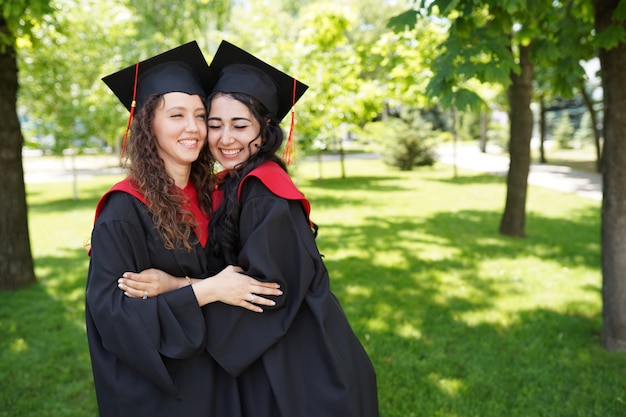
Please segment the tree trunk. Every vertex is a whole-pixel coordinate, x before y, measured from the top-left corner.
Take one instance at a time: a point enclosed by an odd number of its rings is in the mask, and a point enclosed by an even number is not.
[[[530,60],[530,46],[520,46],[520,74],[511,73],[512,83],[508,90],[508,96],[510,107],[510,140],[509,144],[510,164],[507,179],[507,192],[505,210],[500,225],[500,234],[519,237],[525,236],[525,214],[527,191],[527,183],[530,166],[530,144],[532,132],[532,112],[530,107],[532,95],[533,66]]]
[[[603,330],[602,335],[605,347],[610,350],[626,350],[626,187],[626,137],[626,101],[623,96],[626,89],[626,44],[621,43],[611,50],[600,49],[599,54],[604,95],[604,149],[602,155],[603,190],[601,235],[602,243],[602,268]],[[612,24],[620,24],[624,27],[624,22],[617,23],[611,19],[619,0],[594,0],[596,33],[600,33]]]
[[[602,172],[602,161],[601,157],[602,153],[601,142],[600,138],[601,136],[599,131],[597,127],[597,113],[594,108],[592,99],[587,92],[585,86],[584,79],[581,83],[581,93],[585,104],[589,112],[594,138],[596,154],[596,172]]]
[[[2,167],[2,181],[3,185],[0,189],[0,236],[3,242],[0,246],[0,290],[8,290],[23,287],[35,282],[35,278],[31,253],[28,227],[26,197],[21,152],[23,141],[16,109],[18,82],[16,54],[14,45],[7,45],[4,49],[0,48],[0,112],[2,119],[0,126],[0,167]],[[0,15],[0,31],[2,35],[11,37],[5,20]]]
[[[485,110],[481,110],[480,115],[480,131],[479,148],[481,153],[486,153],[487,147],[487,136],[489,117],[489,112]]]
[[[344,179],[346,178],[345,159],[345,153],[343,145],[343,138],[339,137],[339,150],[341,169],[341,178]]]
[[[540,119],[539,123],[540,139],[540,163],[544,164],[548,163],[545,154],[546,130],[546,117],[545,100],[542,94],[540,98],[540,113],[539,111]]]

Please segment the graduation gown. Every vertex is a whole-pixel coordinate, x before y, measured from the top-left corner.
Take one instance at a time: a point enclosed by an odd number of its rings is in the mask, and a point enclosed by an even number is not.
[[[143,199],[124,181],[112,189],[99,203],[95,225],[92,233],[89,271],[86,292],[86,323],[95,387],[101,417],[217,416],[231,417],[240,415],[236,380],[219,366],[206,350],[206,325],[203,313],[190,286],[144,300],[125,296],[117,286],[117,281],[124,271],[139,272],[148,268],[157,268],[176,276],[204,277],[214,268],[203,244],[196,244],[193,252],[165,249],[152,221],[152,217]],[[202,236],[200,240],[206,244],[206,236]]]
[[[287,173],[273,162],[266,162],[246,177],[240,188],[240,230],[242,246],[237,262],[248,274],[260,280],[279,282],[284,295],[275,298],[277,304],[260,314],[216,303],[207,307],[207,347],[211,354],[228,373],[237,378],[243,415],[253,417],[378,417],[378,407],[375,371],[367,354],[351,328],[339,302],[330,290],[329,276],[315,242],[308,216],[309,203],[293,184]]]

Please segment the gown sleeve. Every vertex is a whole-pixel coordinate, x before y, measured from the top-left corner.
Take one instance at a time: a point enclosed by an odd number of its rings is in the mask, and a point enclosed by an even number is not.
[[[131,196],[119,192],[111,195],[96,223],[91,238],[92,248],[86,294],[87,321],[90,340],[98,340],[101,350],[95,349],[96,355],[112,355],[170,394],[176,395],[177,391],[163,358],[183,358],[198,355],[204,350],[205,325],[200,308],[190,287],[185,287],[159,296],[146,299],[127,297],[117,286],[117,281],[124,271],[139,271],[156,266],[152,255],[159,243],[150,238],[151,230],[147,224],[149,217],[144,206]],[[158,265],[163,269],[175,275],[171,264],[168,271],[166,265]],[[164,253],[156,256],[163,259],[168,255]]]
[[[314,260],[320,257],[307,217],[300,202],[296,200],[287,200],[275,195],[257,178],[251,178],[246,181],[241,198],[240,231],[242,246],[238,261],[245,273],[259,280],[276,282],[280,284],[283,295],[275,298],[276,306],[271,308],[264,307],[264,312],[260,314],[218,303],[212,304],[207,310],[207,348],[220,365],[234,376],[238,375],[283,337],[296,317],[303,303],[308,303],[318,295],[322,298],[329,291],[327,282],[317,270],[319,263]]]

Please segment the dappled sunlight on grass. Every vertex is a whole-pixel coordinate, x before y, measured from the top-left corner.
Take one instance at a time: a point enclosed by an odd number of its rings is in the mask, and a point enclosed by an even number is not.
[[[412,323],[404,323],[403,325],[399,326],[398,333],[398,335],[404,338],[410,339],[411,338],[418,340],[421,339],[422,335],[419,329]]]
[[[312,203],[312,218],[320,227],[317,242],[330,274],[331,286],[377,369],[381,417],[515,417],[538,416],[563,417],[609,417],[626,415],[626,387],[623,376],[626,354],[608,352],[601,347],[601,283],[599,229],[599,202],[530,186],[526,223],[527,237],[520,239],[498,235],[506,188],[503,177],[461,171],[456,178],[447,166],[400,173],[374,160],[346,162],[348,179],[340,179],[339,163],[324,163],[324,178],[317,180],[317,165],[303,163],[298,168],[297,182]],[[117,178],[98,178],[79,185],[80,201],[73,201],[68,184],[28,185],[32,243],[38,284],[16,292],[0,293],[0,382],[5,390],[0,398],[0,410],[20,410],[21,415],[96,415],[84,324],[84,291],[88,262],[83,246],[92,228],[94,207],[99,197]]]
[[[441,390],[443,394],[453,397],[457,396],[460,392],[464,390],[464,385],[462,381],[458,379],[444,378],[440,375],[436,373],[431,373],[433,374],[428,375],[428,379]]]
[[[28,348],[28,344],[23,338],[19,337],[18,337],[13,340],[14,341],[9,341],[8,346],[9,344],[9,349],[11,353],[18,354],[23,352],[27,350]]]
[[[530,186],[526,239],[509,238],[498,234],[506,187],[502,177],[470,173],[452,179],[446,171],[437,168],[418,173],[393,173],[385,191],[351,187],[359,182],[358,173],[344,180],[325,179],[304,193],[312,197],[316,223],[321,225],[318,242],[330,272],[331,281],[358,335],[368,335],[364,343],[375,363],[381,385],[381,403],[389,416],[428,415],[454,416],[615,415],[621,406],[616,400],[626,388],[606,361],[625,364],[626,355],[612,356],[602,349],[597,338],[601,326],[600,284],[599,203]],[[579,390],[575,375],[582,374],[599,383],[593,367],[601,368],[616,385],[603,384],[603,391],[593,390],[595,398],[591,403],[571,395]],[[346,201],[343,212],[322,207],[331,197]],[[405,402],[408,386],[429,404]],[[373,289],[365,296],[347,289],[355,285]],[[580,350],[594,352],[580,362]],[[377,166],[382,176],[388,168]]]

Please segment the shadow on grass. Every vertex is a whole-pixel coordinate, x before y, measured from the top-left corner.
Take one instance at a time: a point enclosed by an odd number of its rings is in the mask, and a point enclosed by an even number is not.
[[[96,402],[92,384],[91,368],[84,326],[84,289],[87,271],[87,258],[83,250],[74,250],[57,257],[42,257],[34,259],[38,283],[24,289],[0,293],[0,388],[2,392],[0,399],[0,416],[25,416],[29,415],[48,416],[97,416]]]
[[[502,301],[507,295],[524,294],[523,282],[516,281],[512,271],[486,277],[482,267],[485,260],[506,260],[538,257],[567,269],[581,267],[595,269],[600,266],[599,219],[597,209],[581,209],[565,220],[527,213],[528,239],[515,239],[497,235],[501,212],[486,210],[440,211],[425,219],[402,216],[390,218],[372,217],[361,227],[323,223],[318,240],[322,252],[354,248],[365,255],[326,259],[333,289],[341,300],[354,329],[366,347],[377,369],[382,417],[498,417],[547,416],[614,417],[626,415],[626,387],[623,376],[626,355],[606,352],[599,344],[600,313],[595,311],[598,302],[575,299],[560,309],[511,307],[515,314],[498,316]],[[82,249],[60,255],[35,259],[40,283],[18,294],[0,293],[0,345],[2,356],[0,382],[3,388],[0,416],[7,415],[96,415],[83,322],[83,302],[87,260]],[[315,197],[314,206],[326,204],[336,208],[365,202],[350,195],[349,190],[413,191],[412,183],[401,174],[379,178],[371,176],[343,179],[323,179],[323,189],[337,191],[330,197],[315,189],[317,182],[306,181]],[[29,207],[40,212],[74,209],[77,204],[92,209],[103,190],[98,186],[92,194],[82,193],[80,203],[67,198]],[[444,185],[486,184],[503,183],[503,179],[489,174],[442,179],[435,174],[423,176],[420,181],[439,181]],[[581,291],[595,301],[599,295],[600,283],[583,286]],[[493,319],[470,320],[475,312],[493,312]],[[437,245],[445,255],[420,252]],[[49,369],[42,373],[33,364],[42,363]],[[333,235],[323,233],[332,228]]]
[[[392,183],[402,179],[401,177],[387,176],[383,177],[377,176],[353,176],[346,179],[339,178],[307,179],[301,181],[302,186],[311,187],[323,186],[327,190],[365,190],[374,192],[377,191],[383,191],[387,192],[392,191],[404,190],[408,188],[398,186],[398,184],[389,185]]]
[[[445,183],[458,185],[479,184],[506,184],[506,179],[504,176],[492,174],[477,174],[475,175],[457,175],[456,177],[444,178],[439,178],[436,180]]]
[[[364,203],[359,197],[351,197],[348,191],[363,190],[374,193],[380,191],[386,192],[401,191],[413,191],[410,187],[397,185],[401,177],[366,177],[354,176],[346,179],[336,178],[327,178],[320,180],[305,179],[299,182],[302,187],[306,187],[308,191],[306,195],[308,199],[315,200],[316,207],[332,207],[336,209],[340,209],[344,207],[352,207]],[[321,187],[324,191],[318,194],[316,191]],[[329,190],[337,192],[334,194],[327,193]]]
[[[626,416],[626,390],[622,370],[626,364],[626,354],[613,354],[604,350],[599,341],[601,318],[592,301],[576,300],[556,311],[543,308],[525,308],[513,306],[515,313],[503,319],[496,313],[503,307],[494,303],[516,292],[525,294],[524,282],[516,282],[514,271],[505,271],[499,279],[486,278],[480,268],[483,260],[537,258],[561,265],[564,269],[582,267],[594,270],[600,266],[599,224],[597,209],[582,209],[570,219],[555,219],[533,214],[527,218],[531,236],[522,240],[497,235],[499,212],[469,210],[437,213],[421,222],[406,218],[383,219],[371,218],[366,226],[359,227],[328,224],[323,227],[343,230],[338,237],[324,238],[323,230],[318,238],[321,250],[345,248],[345,239],[367,256],[325,260],[330,272],[333,289],[341,300],[355,330],[371,355],[378,373],[382,415],[389,417],[422,416]],[[455,256],[439,258],[413,250],[422,242],[431,245],[435,242],[443,248],[454,248]],[[599,298],[600,286],[582,286],[592,300]],[[472,323],[471,318],[476,311],[484,315],[480,322]],[[493,322],[485,322],[484,314],[494,313]]]

